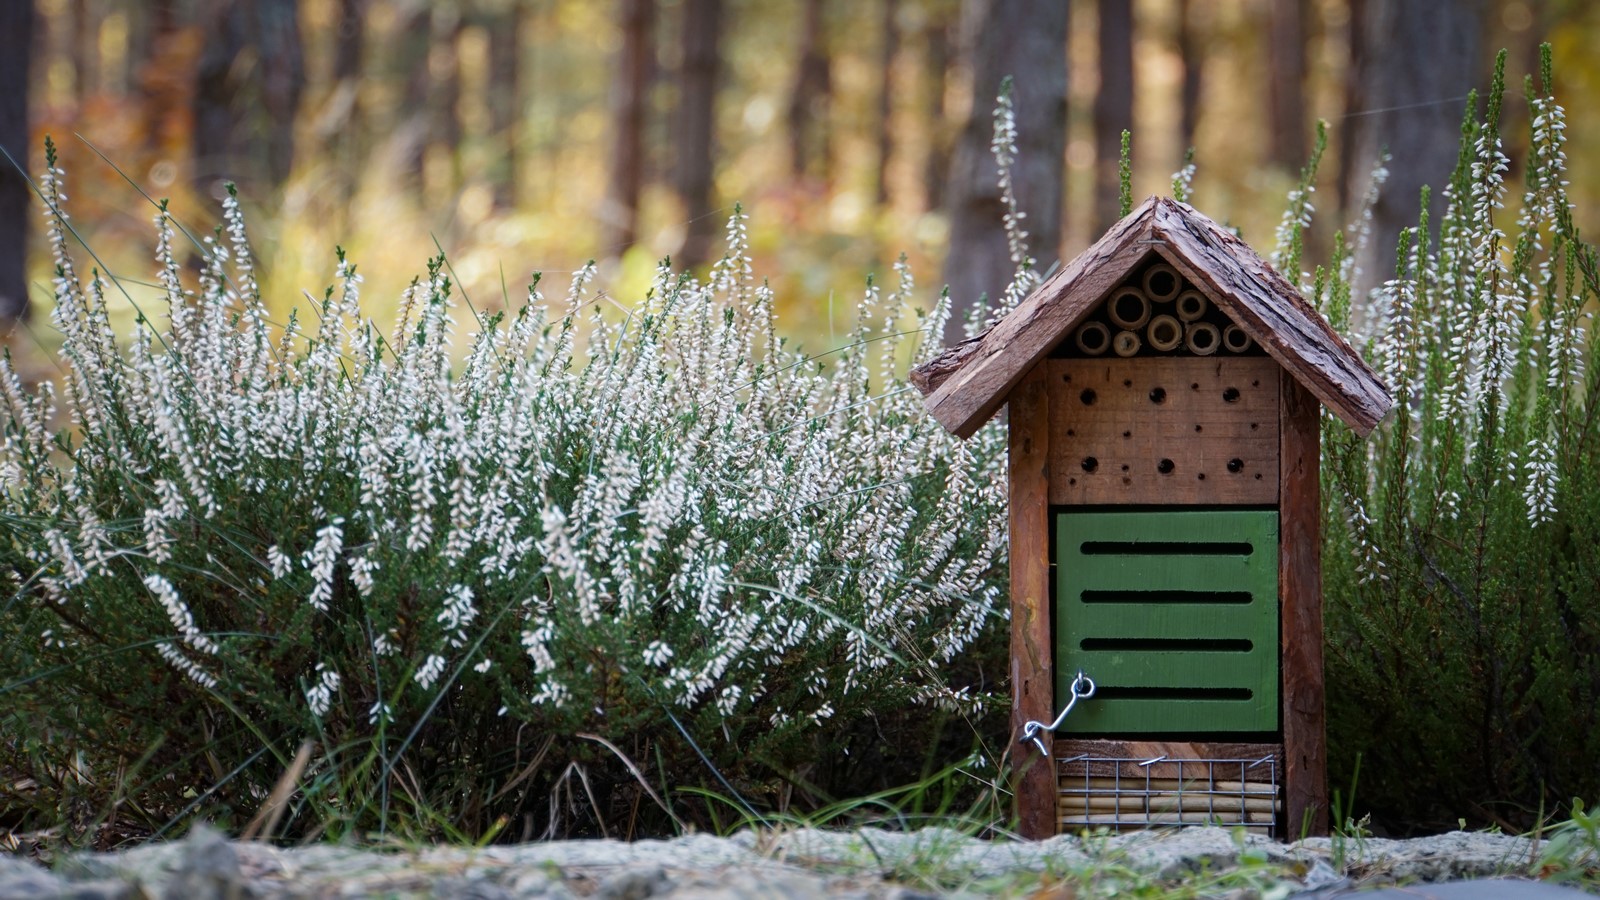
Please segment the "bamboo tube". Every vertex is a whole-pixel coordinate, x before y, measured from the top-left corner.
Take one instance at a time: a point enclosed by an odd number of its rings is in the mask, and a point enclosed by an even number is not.
[[[1133,287],[1123,287],[1114,292],[1106,305],[1107,315],[1113,324],[1122,329],[1135,330],[1145,325],[1151,314],[1149,298],[1141,291]]]
[[[1241,811],[1258,812],[1274,812],[1278,805],[1272,797],[1242,796],[1238,794],[1187,793],[1181,794],[1121,795],[1109,794],[1063,795],[1058,798],[1058,809],[1065,811],[1086,811],[1109,810],[1165,812],[1190,811],[1214,811],[1219,814],[1238,815]]]
[[[1152,302],[1161,303],[1170,302],[1179,295],[1182,287],[1182,279],[1178,272],[1171,266],[1165,263],[1156,263],[1148,268],[1143,274],[1142,285],[1145,293]]]
[[[1175,308],[1176,315],[1179,319],[1186,322],[1196,321],[1204,315],[1209,307],[1209,303],[1203,295],[1197,291],[1192,290],[1181,293],[1176,299]]]
[[[1118,833],[1147,830],[1147,826],[1137,822],[1124,821],[1120,823],[1112,822],[1103,823]],[[1062,818],[1059,823],[1064,833],[1071,833],[1074,829],[1090,827],[1093,823],[1084,822],[1080,819]],[[1270,836],[1271,832],[1268,825],[1245,825],[1244,829],[1246,833],[1264,836]]]
[[[1201,321],[1195,321],[1188,324],[1185,335],[1185,345],[1190,352],[1197,356],[1208,356],[1214,354],[1220,346],[1220,334],[1215,325]]]
[[[1152,316],[1146,332],[1148,341],[1152,349],[1163,352],[1172,351],[1182,344],[1184,329],[1182,324],[1172,316],[1163,314]]]
[[[1233,353],[1242,353],[1248,350],[1253,342],[1250,337],[1239,325],[1230,324],[1223,330],[1222,341],[1224,348]]]
[[[1062,791],[1075,791],[1079,794],[1096,789],[1112,789],[1124,794],[1141,795],[1147,793],[1183,792],[1244,794],[1248,796],[1276,797],[1277,791],[1272,782],[1264,781],[1256,782],[1232,780],[1209,781],[1203,778],[1146,778],[1142,776],[1126,776],[1119,779],[1108,776],[1087,777],[1068,775],[1060,779]],[[1234,772],[1238,772],[1238,766],[1228,766]]]
[[[1093,813],[1088,815],[1058,810],[1063,819],[1079,824],[1120,824],[1125,826],[1140,827],[1150,825],[1198,825],[1216,822],[1228,824],[1241,824],[1259,822],[1266,824],[1271,821],[1271,816],[1243,819],[1237,815],[1209,814],[1203,811],[1198,812],[1141,814],[1133,815],[1113,813]]]
[[[1143,343],[1137,333],[1128,330],[1118,331],[1113,340],[1113,350],[1120,357],[1131,357],[1138,353]]]
[[[1103,323],[1096,321],[1089,321],[1079,327],[1074,338],[1078,350],[1088,356],[1098,356],[1103,354],[1111,344],[1110,330]]]

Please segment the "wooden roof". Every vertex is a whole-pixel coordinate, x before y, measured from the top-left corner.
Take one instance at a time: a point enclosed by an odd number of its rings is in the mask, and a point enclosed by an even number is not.
[[[1152,196],[979,337],[954,346],[911,372],[911,380],[925,396],[925,406],[946,429],[965,439],[992,417],[1021,378],[1153,252],[1179,271],[1336,415],[1363,437],[1370,432],[1394,404],[1389,392],[1360,357],[1292,285],[1236,236],[1185,203]]]

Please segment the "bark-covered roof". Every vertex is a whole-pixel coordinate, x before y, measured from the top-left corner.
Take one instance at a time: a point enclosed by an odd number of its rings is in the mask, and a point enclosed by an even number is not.
[[[954,346],[911,372],[911,380],[925,396],[925,404],[935,419],[957,436],[969,437],[1002,406],[1013,387],[1153,252],[1174,267],[1345,423],[1365,437],[1394,405],[1390,393],[1364,361],[1290,283],[1236,236],[1185,203],[1152,196],[979,337]]]

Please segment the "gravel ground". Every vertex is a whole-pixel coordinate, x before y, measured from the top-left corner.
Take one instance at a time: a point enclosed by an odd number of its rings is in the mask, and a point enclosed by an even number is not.
[[[1515,878],[1552,871],[1539,846],[1525,838],[1462,832],[1406,841],[1310,839],[1290,846],[1213,827],[1088,839],[1064,836],[1036,843],[977,840],[941,827],[906,833],[877,830],[741,832],[725,839],[696,834],[665,841],[569,841],[482,848],[430,847],[388,851],[328,845],[288,848],[234,841],[203,829],[181,841],[63,858],[51,870],[13,856],[0,856],[0,900],[55,897],[196,900],[238,898],[432,897],[464,900],[587,897],[615,900],[651,898],[895,898],[899,900],[931,896],[1021,896],[1065,898],[1110,894],[1151,896],[1183,888],[1204,896],[1329,898],[1384,884],[1412,885],[1400,897],[1427,897],[1417,886],[1464,879]],[[1478,881],[1441,897],[1560,897],[1569,892],[1533,881]]]

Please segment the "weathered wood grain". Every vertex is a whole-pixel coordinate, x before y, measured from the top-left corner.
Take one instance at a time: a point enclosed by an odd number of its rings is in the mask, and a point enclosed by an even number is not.
[[[1320,419],[1318,407],[1309,390],[1285,371],[1282,382],[1279,590],[1281,599],[1282,726],[1285,745],[1286,835],[1298,836],[1303,824],[1311,835],[1326,835],[1328,826],[1327,758],[1324,713],[1323,640],[1320,550]]]
[[[949,431],[967,438],[996,412],[1018,380],[1154,251],[1198,288],[1337,415],[1363,436],[1372,430],[1394,404],[1391,396],[1369,367],[1288,282],[1241,240],[1186,204],[1153,196],[1022,302],[983,336],[955,347],[913,371],[912,382],[925,394],[928,411]]]
[[[1050,431],[1044,366],[1030,372],[1011,394],[1009,414],[1010,568],[1010,650],[1012,690],[1011,741],[1016,741],[1026,721],[1049,722],[1053,717],[1052,655],[1049,592],[1049,538],[1048,499]],[[1014,788],[1019,834],[1027,839],[1041,839],[1055,835],[1057,826],[1054,804],[1056,777],[1051,755],[1052,733],[1043,731],[1039,736],[1047,751],[1042,756],[1032,742],[1012,746],[1015,777]]]
[[[1148,236],[1156,200],[1152,198],[1115,225],[1095,243],[1024,300],[977,341],[953,372],[947,372],[925,402],[932,415],[948,430],[964,438],[970,436],[999,409],[1014,386],[1093,307],[1128,276],[1149,253],[1149,247],[1138,242]],[[950,367],[939,358],[925,365],[925,381],[932,384],[936,372]]]
[[[1186,204],[1161,199],[1153,211],[1152,237],[1164,243],[1154,245],[1158,253],[1238,323],[1249,335],[1355,431],[1365,437],[1394,405],[1389,391],[1353,349],[1300,294],[1295,287],[1238,238]]]
[[[1279,410],[1279,365],[1269,357],[1191,357],[1047,359],[1052,441],[1050,503],[1057,505],[1102,504],[1272,504],[1278,500]]]

